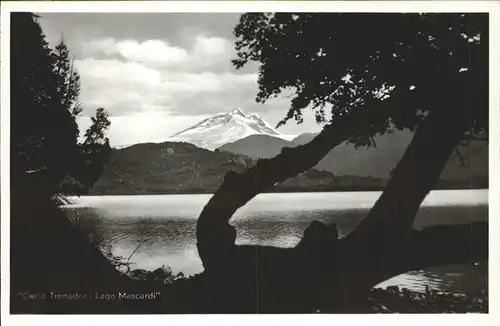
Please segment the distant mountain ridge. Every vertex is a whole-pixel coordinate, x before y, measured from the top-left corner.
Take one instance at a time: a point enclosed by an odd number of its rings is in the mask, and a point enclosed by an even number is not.
[[[291,139],[295,137],[294,135],[283,135],[256,113],[248,114],[244,112],[239,107],[227,113],[219,113],[177,133],[166,139],[159,141],[158,143],[166,141],[173,142],[185,142],[193,144],[198,147],[213,150],[227,143],[231,142],[253,135],[267,135],[283,139]]]
[[[242,172],[256,164],[256,159],[248,156],[222,151],[212,151],[197,147],[191,143],[173,142],[149,143],[138,144],[122,149],[113,149],[110,162],[104,167],[103,173],[90,192],[91,195],[169,194],[190,193],[213,193],[222,183],[227,172],[231,171]],[[359,191],[382,190],[389,178],[382,178],[344,173],[334,174],[330,172],[311,169],[267,190],[271,192],[347,191]],[[463,173],[458,177],[454,174],[443,174],[435,189],[452,189],[487,188],[487,169],[481,174],[473,173],[469,174]]]
[[[227,172],[231,171],[242,172],[255,164],[256,160],[246,156],[223,152],[206,150],[189,143],[170,142],[150,143],[137,144],[126,148],[113,150],[110,161],[105,167],[103,173],[91,191],[91,195],[163,194],[194,193],[213,193],[222,183]],[[319,171],[312,169],[287,180],[269,191],[283,192],[298,191],[306,192],[311,191],[352,190],[361,189],[380,189],[383,185],[383,181],[371,178],[345,177],[338,178],[326,171]]]
[[[334,148],[316,165],[315,169],[328,171],[336,175],[350,175],[388,179],[392,170],[400,160],[412,138],[414,134],[407,132],[395,132],[375,137],[376,147],[356,149],[353,145],[343,143]],[[471,141],[469,146],[458,146],[467,167],[463,167],[458,153],[453,153],[442,175],[443,179],[456,180],[478,179],[487,180],[488,176],[488,144],[480,141]],[[307,143],[313,139],[317,134],[310,133],[300,135],[291,141],[280,139],[265,135],[247,137],[221,146],[218,150],[245,155],[255,158],[268,158],[273,157],[279,153],[283,147],[293,147]]]
[[[281,138],[278,138],[267,135],[251,135],[247,137],[230,143],[225,144],[218,148],[218,150],[249,156],[253,158],[270,158],[276,156],[280,152],[282,147],[292,147],[296,146],[293,141],[289,141]]]
[[[252,166],[258,158],[270,158],[279,154],[283,147],[293,147],[307,143],[315,137],[317,133],[306,133],[296,136],[284,135],[278,132],[257,114],[247,114],[240,109],[235,109],[230,112],[217,114],[175,134],[164,142],[138,144],[114,148],[111,160],[100,179],[92,190],[91,194],[205,193],[215,191],[222,182],[224,175],[231,170],[240,172]],[[314,168],[286,181],[271,190],[273,191],[334,191],[357,190],[381,190],[384,186],[411,141],[413,134],[406,132],[394,132],[374,137],[376,147],[356,149],[353,145],[343,143],[332,149]],[[436,188],[488,188],[488,142],[472,140],[469,146],[459,146],[460,154],[453,152]],[[462,159],[467,166],[462,167]]]

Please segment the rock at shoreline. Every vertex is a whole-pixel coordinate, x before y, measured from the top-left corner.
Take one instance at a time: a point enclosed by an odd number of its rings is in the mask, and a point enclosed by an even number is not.
[[[154,279],[158,279],[163,278],[163,279],[168,278],[172,276],[172,271],[170,267],[168,266],[162,265],[162,267],[156,269],[151,273],[151,277]]]

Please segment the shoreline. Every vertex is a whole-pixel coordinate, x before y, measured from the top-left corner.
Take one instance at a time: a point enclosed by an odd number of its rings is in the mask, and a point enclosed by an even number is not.
[[[61,196],[66,198],[73,197],[91,197],[110,196],[108,197],[117,196],[153,196],[176,195],[213,195],[215,191],[209,190],[183,190],[172,192],[130,192],[108,193],[94,193],[77,195],[73,194],[63,195]],[[366,192],[382,192],[385,188],[367,189],[359,189],[347,188],[345,189],[334,189],[336,190],[320,189],[311,190],[305,189],[290,190],[282,189],[278,189],[271,191],[266,191],[260,193],[262,194],[286,194],[291,193],[295,194],[306,193],[352,193],[357,192],[361,193]],[[431,192],[437,191],[462,190],[489,190],[489,188],[436,188],[431,190]]]

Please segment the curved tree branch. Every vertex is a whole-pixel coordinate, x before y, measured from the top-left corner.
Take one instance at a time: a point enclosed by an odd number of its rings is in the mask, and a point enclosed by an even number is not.
[[[423,200],[434,186],[454,149],[465,132],[468,126],[469,111],[464,106],[460,106],[455,110],[453,120],[450,121],[450,110],[438,110],[430,113],[423,123],[417,130],[415,135],[402,158],[397,165],[384,191],[366,217],[348,238],[354,239],[368,239],[374,237],[378,238],[383,234],[384,240],[388,237],[397,241],[411,232],[414,218]],[[445,125],[447,130],[442,130]]]
[[[454,112],[454,119],[450,121],[450,111],[445,109],[432,111],[417,130],[414,137],[396,168],[384,191],[366,217],[353,232],[343,239],[342,259],[343,263],[341,291],[347,302],[355,300],[382,280],[390,277],[386,271],[399,266],[394,255],[394,249],[406,245],[411,237],[414,218],[423,200],[436,183],[454,148],[458,143],[468,126],[468,106],[460,105]],[[392,261],[387,259],[382,263],[380,259],[381,255],[390,255],[394,257]],[[447,130],[443,132],[443,126],[447,126]]]
[[[234,244],[235,236],[234,228],[228,227],[228,223],[234,212],[258,194],[270,187],[315,166],[332,148],[348,139],[359,124],[359,115],[352,114],[336,118],[334,122],[324,128],[322,132],[307,144],[292,148],[283,148],[280,154],[270,159],[259,159],[255,166],[241,174],[230,172],[225,176],[223,184],[218,189],[204,208],[197,221],[197,243],[199,255],[203,262],[205,269],[216,265],[225,251]]]
[[[334,282],[337,300],[340,297],[343,304],[349,305],[379,282],[391,277],[395,272],[410,267],[397,262],[398,257],[396,248],[405,248],[411,252],[411,247],[408,242],[412,237],[413,220],[423,200],[437,181],[453,150],[469,126],[471,108],[466,93],[456,96],[441,94],[436,90],[436,99],[432,109],[418,128],[412,141],[396,168],[383,193],[367,216],[353,232],[339,242],[331,253],[323,258],[336,262],[331,274],[338,280]],[[252,168],[241,174],[231,172],[226,175],[223,183],[204,208],[198,220],[197,227],[198,251],[206,271],[231,264],[231,250],[234,246],[236,235],[235,229],[227,224],[236,210],[262,191],[314,166],[335,146],[347,140],[363,126],[363,119],[368,119],[367,110],[355,110],[346,115],[337,117],[314,139],[309,143],[295,148],[284,148],[280,154],[271,159],[262,159]],[[395,107],[385,103],[379,110]],[[260,252],[264,255],[265,248],[256,248],[256,253]],[[398,103],[392,96],[389,101]],[[249,256],[255,260],[255,256]]]

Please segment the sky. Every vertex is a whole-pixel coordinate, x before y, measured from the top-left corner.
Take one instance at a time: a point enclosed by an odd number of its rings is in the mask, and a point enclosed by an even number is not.
[[[258,68],[256,62],[237,71],[230,62],[235,57],[233,30],[241,14],[228,13],[40,13],[39,22],[51,47],[63,38],[75,59],[74,64],[81,77],[80,101],[85,108],[79,121],[81,135],[90,123],[90,117],[98,107],[103,107],[110,113],[111,125],[108,135],[113,146],[161,140],[219,112],[228,112],[237,107],[248,113],[258,113],[273,126],[285,116],[290,104],[290,98],[283,95],[264,104],[256,103]],[[304,132],[318,132],[322,127],[316,124],[312,112],[306,111],[304,123],[298,125],[294,120],[279,129],[280,133],[297,135]]]

